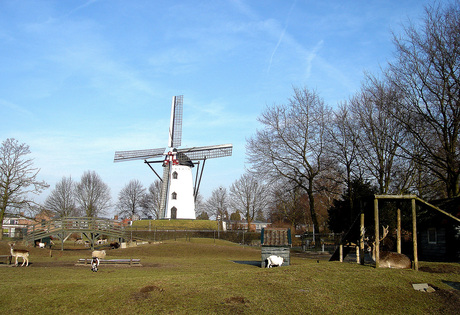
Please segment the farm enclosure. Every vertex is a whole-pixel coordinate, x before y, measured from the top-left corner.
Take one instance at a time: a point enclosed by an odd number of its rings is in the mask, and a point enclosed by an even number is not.
[[[193,239],[189,241],[180,240],[109,251],[106,258],[141,258],[143,267],[123,267],[101,266],[98,273],[91,273],[89,267],[74,266],[78,259],[90,256],[90,250],[84,249],[53,251],[53,256],[49,257],[49,250],[31,248],[30,268],[0,267],[1,281],[0,311],[5,313],[18,312],[57,314],[62,313],[70,314],[93,313],[103,314],[112,312],[133,313],[141,312],[186,314],[203,313],[245,313],[249,314],[282,312],[303,313],[353,313],[358,310],[363,313],[375,312],[449,314],[454,310],[454,302],[458,303],[458,292],[451,286],[460,283],[460,264],[421,264],[421,272],[377,269],[350,263],[327,262],[292,255],[290,267],[266,269],[255,267],[248,263],[234,263],[260,261],[260,249],[244,247],[223,241],[206,239]],[[430,294],[414,291],[412,283],[428,283],[439,290]],[[5,243],[0,242],[1,254],[5,251]],[[431,268],[431,272],[424,272],[422,268]]]

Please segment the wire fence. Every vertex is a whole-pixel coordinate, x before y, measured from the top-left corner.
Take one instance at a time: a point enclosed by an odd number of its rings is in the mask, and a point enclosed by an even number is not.
[[[151,241],[159,241],[183,239],[190,240],[194,238],[203,238],[227,240],[228,241],[240,244],[255,246],[260,245],[261,233],[259,232],[250,232],[242,230],[234,231],[201,230],[192,230],[170,229],[163,229],[141,230],[137,229],[135,230],[127,231],[126,235],[130,236],[134,239],[138,238]]]
[[[183,239],[190,240],[194,238],[203,238],[227,240],[228,241],[244,245],[255,246],[261,246],[261,232],[249,232],[245,230],[232,230],[228,231],[206,230],[192,230],[170,229],[156,229],[144,230],[134,229],[125,234],[132,234],[132,240],[137,238],[152,241],[159,241]],[[333,233],[325,233],[317,234],[309,233],[295,235],[292,241],[294,247],[299,247],[304,251],[311,251],[320,249],[323,251],[327,251],[331,252],[335,250],[340,243],[343,234]],[[317,247],[317,242],[320,246]]]

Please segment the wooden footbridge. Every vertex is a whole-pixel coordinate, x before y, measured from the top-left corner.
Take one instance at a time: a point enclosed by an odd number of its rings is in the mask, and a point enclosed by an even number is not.
[[[38,240],[42,241],[45,239],[52,237],[61,241],[61,249],[63,249],[64,243],[71,234],[80,233],[90,242],[91,249],[94,249],[94,246],[97,240],[103,236],[119,240],[120,242],[124,237],[125,231],[121,221],[117,220],[105,219],[89,217],[66,217],[64,218],[55,219],[28,226],[27,232],[25,238],[26,243],[33,244]]]

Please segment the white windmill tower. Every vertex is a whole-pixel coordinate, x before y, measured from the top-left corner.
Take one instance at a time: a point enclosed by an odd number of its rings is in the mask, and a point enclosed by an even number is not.
[[[195,219],[195,203],[201,180],[206,159],[230,156],[232,153],[232,144],[217,145],[213,146],[197,147],[178,149],[181,144],[182,130],[182,121],[183,95],[173,97],[172,102],[168,148],[162,148],[142,150],[124,151],[119,151],[115,152],[114,162],[133,160],[143,160],[154,172],[162,182],[160,206],[160,219]],[[153,163],[162,163],[163,169],[163,175],[161,178],[151,165]],[[197,165],[195,181],[195,186],[193,183],[192,168]],[[200,172],[200,163],[202,163]]]

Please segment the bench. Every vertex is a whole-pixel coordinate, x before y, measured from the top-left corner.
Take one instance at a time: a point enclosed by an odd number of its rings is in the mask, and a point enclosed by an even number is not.
[[[99,262],[101,264],[116,264],[135,265],[140,265],[140,259],[134,259],[130,258],[132,259],[100,259]],[[79,259],[78,262],[80,264],[91,264],[92,258],[82,258],[84,259]]]
[[[10,255],[0,255],[0,261],[5,261],[6,264],[10,265],[12,262],[12,256]]]

